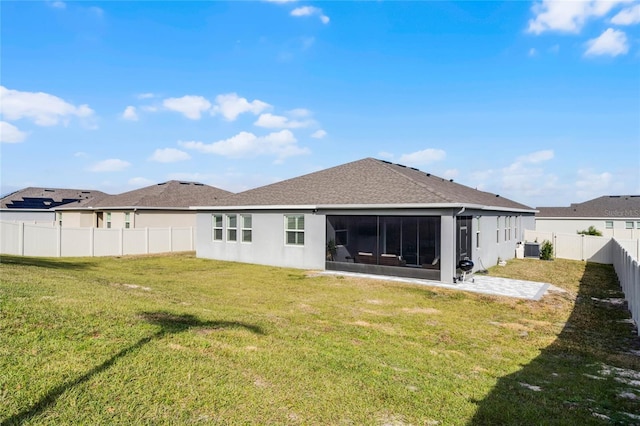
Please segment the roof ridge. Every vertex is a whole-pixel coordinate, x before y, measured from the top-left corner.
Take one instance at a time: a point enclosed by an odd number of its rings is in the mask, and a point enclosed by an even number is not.
[[[423,188],[439,197],[448,202],[452,202],[452,200],[440,192],[434,189],[423,183],[416,180],[412,177],[407,175],[391,166],[406,167],[398,164],[387,162],[373,158],[371,158],[387,169],[403,177],[408,180],[412,183],[418,186]],[[428,174],[429,178],[430,176],[437,177],[434,175]],[[420,170],[416,169],[416,171],[421,172]]]

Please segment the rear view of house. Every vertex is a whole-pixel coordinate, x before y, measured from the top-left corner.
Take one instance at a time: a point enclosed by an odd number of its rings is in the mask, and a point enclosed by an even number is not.
[[[207,258],[310,269],[326,269],[422,278],[453,282],[459,260],[470,258],[478,269],[494,265],[499,258],[508,259],[514,257],[516,243],[521,241],[525,229],[534,229],[534,209],[491,193],[476,190],[413,168],[371,158],[361,160],[229,196],[218,206],[198,206],[196,246],[197,256]]]

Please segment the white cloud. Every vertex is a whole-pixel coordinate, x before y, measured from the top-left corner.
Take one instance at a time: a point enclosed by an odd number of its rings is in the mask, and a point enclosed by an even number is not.
[[[153,161],[164,163],[169,163],[183,161],[187,160],[191,158],[189,154],[183,151],[173,148],[166,148],[162,149],[156,149],[153,154],[148,160]]]
[[[204,153],[215,154],[231,158],[243,158],[254,157],[264,155],[272,155],[277,157],[277,161],[280,162],[288,157],[306,154],[310,153],[309,149],[298,146],[296,138],[290,130],[282,130],[263,136],[258,136],[249,132],[242,132],[228,139],[208,144],[196,141],[184,142],[178,142],[182,147]]]
[[[86,152],[78,151],[73,154],[74,157],[81,158],[87,158],[89,156]]]
[[[640,4],[635,4],[637,5],[622,10],[611,19],[611,23],[618,25],[632,25],[640,23]]]
[[[289,116],[297,118],[303,118],[311,116],[311,112],[307,109],[303,108],[297,108],[291,110],[287,112]]]
[[[329,24],[330,18],[323,13],[322,9],[316,7],[310,6],[303,6],[294,9],[290,12],[291,16],[298,17],[317,15],[323,24]]]
[[[608,55],[614,57],[628,52],[629,48],[626,35],[623,31],[616,30],[609,28],[598,37],[590,40],[586,43],[587,49],[585,52],[585,56],[591,56]]]
[[[156,106],[151,105],[147,105],[145,106],[141,106],[140,109],[147,112],[157,112],[159,108]]]
[[[320,129],[309,135],[313,138],[318,139],[322,139],[327,136],[327,132],[324,130]]]
[[[241,98],[235,93],[229,93],[216,96],[216,104],[211,111],[213,115],[219,113],[223,115],[226,120],[231,121],[235,120],[239,115],[246,112],[250,112],[256,115],[260,114],[263,111],[271,107],[270,105],[259,100],[255,100],[250,102],[245,98]]]
[[[136,109],[134,106],[127,106],[122,114],[122,118],[126,120],[133,121],[138,121],[138,117]]]
[[[522,196],[530,197],[535,196],[539,196],[548,193],[557,187],[557,178],[554,174],[546,172],[539,164],[550,160],[554,158],[555,154],[553,150],[541,150],[517,157],[515,161],[508,166],[500,169],[501,180],[500,189],[508,194],[514,194],[516,199]]]
[[[443,160],[446,156],[446,151],[439,149],[434,149],[430,148],[427,149],[408,154],[404,154],[400,156],[399,162],[404,164],[411,165],[424,165]]]
[[[71,104],[56,96],[41,92],[24,92],[8,89],[0,85],[0,112],[6,120],[11,121],[26,118],[31,119],[37,126],[51,126],[56,125],[62,120],[66,124],[71,116],[82,118],[93,116],[94,111],[85,104],[78,106]]]
[[[51,7],[58,9],[65,9],[66,7],[66,3],[62,1],[55,1],[48,3],[52,6]]]
[[[615,194],[623,192],[625,191],[624,185],[625,179],[620,176],[617,179],[611,172],[605,172],[599,173],[586,169],[579,169],[577,173],[577,179],[575,185],[577,199],[591,199],[606,194]]]
[[[377,154],[377,156],[380,158],[384,158],[390,160],[394,158],[394,155],[395,154],[384,151],[382,151]]]
[[[0,121],[0,143],[19,143],[24,141],[28,133],[21,131],[13,125],[9,123],[4,121]]]
[[[518,157],[516,160],[517,163],[538,163],[550,160],[554,158],[554,150],[541,150],[522,156]]]
[[[201,114],[211,108],[211,104],[208,100],[201,96],[186,95],[180,98],[168,98],[163,101],[163,106],[168,109],[182,113],[186,117],[192,120],[197,120],[201,118]]]
[[[148,99],[156,97],[157,96],[153,93],[141,93],[137,95],[138,100],[139,99]]]
[[[89,171],[94,172],[110,172],[121,171],[131,166],[131,163],[123,160],[117,159],[107,159],[94,164],[88,168]]]
[[[459,170],[457,169],[448,169],[444,171],[443,176],[443,177],[447,179],[451,179],[456,178],[459,174]]]
[[[298,0],[265,0],[266,2],[273,3],[281,4],[290,3],[296,2]]]
[[[536,49],[535,48],[531,48],[528,53],[529,56],[532,57],[537,56],[538,53]]]
[[[619,4],[626,3],[632,0],[581,0],[577,1],[557,0],[542,0],[542,2],[537,2],[531,7],[535,17],[530,20],[527,31],[536,34],[540,34],[546,31],[554,31],[575,33],[579,33],[587,21],[591,18],[603,17]]]
[[[130,179],[129,179],[127,183],[131,186],[140,187],[150,186],[151,185],[155,183],[155,182],[149,179],[142,177],[135,177]]]
[[[307,127],[314,123],[312,120],[303,120],[305,121],[292,120],[284,116],[280,116],[269,113],[265,113],[260,115],[258,119],[254,124],[259,127],[268,128],[287,128],[291,129]]]

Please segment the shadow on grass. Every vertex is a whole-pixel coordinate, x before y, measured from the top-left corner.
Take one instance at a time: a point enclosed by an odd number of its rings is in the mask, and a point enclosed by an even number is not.
[[[53,259],[37,257],[31,257],[7,255],[0,255],[0,264],[13,265],[28,266],[43,267],[41,268],[82,270],[94,266],[95,262],[90,260],[74,261],[58,259]]]
[[[193,315],[185,314],[179,315],[161,311],[159,312],[143,312],[139,314],[141,318],[152,324],[160,326],[160,330],[149,336],[141,339],[132,345],[123,349],[105,361],[75,379],[62,384],[52,389],[38,401],[30,407],[1,422],[1,426],[21,424],[42,412],[55,403],[58,398],[69,389],[87,382],[95,375],[107,370],[119,360],[136,351],[153,340],[161,338],[166,335],[179,333],[194,328],[224,329],[237,328],[242,328],[263,336],[263,331],[259,326],[232,321],[202,321]]]
[[[547,347],[542,349],[540,355],[516,372],[500,378],[491,392],[485,399],[476,402],[479,408],[469,425],[507,425],[536,424],[555,425],[578,424],[638,424],[638,420],[624,413],[640,413],[640,400],[620,398],[620,393],[630,388],[603,371],[610,366],[636,370],[640,368],[640,358],[630,351],[640,349],[640,341],[634,328],[628,321],[630,315],[625,304],[621,303],[622,293],[612,266],[592,263],[587,263],[580,284],[577,297],[569,318],[555,341]]]

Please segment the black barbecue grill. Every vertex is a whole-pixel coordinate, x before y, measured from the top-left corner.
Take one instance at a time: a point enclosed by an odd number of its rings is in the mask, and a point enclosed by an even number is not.
[[[467,273],[471,273],[473,269],[474,265],[473,261],[467,258],[466,258],[459,261],[457,267],[462,273],[458,277],[454,277],[454,283],[458,281],[465,282]],[[471,282],[474,282],[474,279],[472,278]]]

